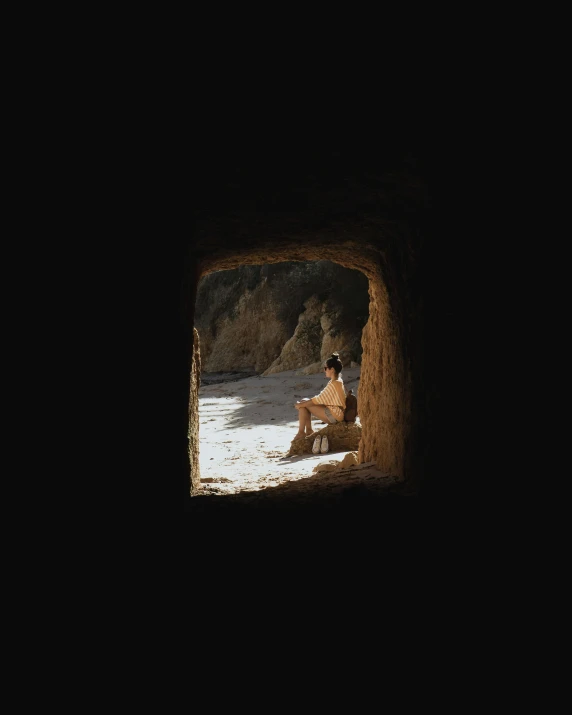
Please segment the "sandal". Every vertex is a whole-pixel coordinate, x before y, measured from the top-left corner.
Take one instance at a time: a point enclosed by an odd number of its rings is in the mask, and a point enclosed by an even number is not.
[[[329,450],[328,436],[323,436],[321,444],[320,451],[323,454],[327,453]]]

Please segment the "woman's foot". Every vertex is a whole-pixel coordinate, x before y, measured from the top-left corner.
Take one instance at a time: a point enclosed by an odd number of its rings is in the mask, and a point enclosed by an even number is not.
[[[292,441],[296,441],[305,437],[305,436],[304,432],[298,432]]]
[[[305,434],[306,439],[307,438],[310,438],[316,435],[316,432],[312,431]]]

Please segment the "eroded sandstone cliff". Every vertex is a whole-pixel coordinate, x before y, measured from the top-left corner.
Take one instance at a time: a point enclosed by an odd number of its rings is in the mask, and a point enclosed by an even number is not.
[[[231,271],[220,271],[204,276],[199,285],[196,304],[195,325],[200,335],[202,365],[205,372],[248,370],[268,374],[301,368],[311,372],[321,369],[321,363],[334,351],[339,352],[343,363],[361,362],[361,334],[368,317],[368,279],[359,271],[347,269],[328,260],[302,262],[289,262],[258,266],[247,265]]]

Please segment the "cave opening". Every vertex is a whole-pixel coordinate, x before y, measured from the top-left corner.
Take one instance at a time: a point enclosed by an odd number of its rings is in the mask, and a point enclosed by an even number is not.
[[[329,383],[322,366],[334,351],[339,353],[343,366],[341,374],[346,391],[352,390],[358,398],[363,358],[362,333],[369,319],[371,294],[368,277],[362,271],[347,267],[330,260],[301,260],[259,264],[242,263],[231,269],[205,271],[198,284],[194,315],[195,339],[198,343],[200,381],[196,402],[198,431],[195,460],[200,476],[194,483],[193,496],[224,496],[243,492],[280,491],[312,481],[308,488],[316,488],[316,481],[327,482],[327,471],[312,471],[321,464],[339,465],[345,458],[346,466],[358,463],[362,410],[345,442],[330,438],[328,452],[292,453],[291,442],[298,430],[298,413],[293,404],[298,400],[316,395]],[[311,422],[314,433],[329,426],[315,416]]]

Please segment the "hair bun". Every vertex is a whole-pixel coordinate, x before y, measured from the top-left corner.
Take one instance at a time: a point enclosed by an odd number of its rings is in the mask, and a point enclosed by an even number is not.
[[[331,358],[335,359],[339,359],[339,353],[335,352],[333,354],[332,352]]]

